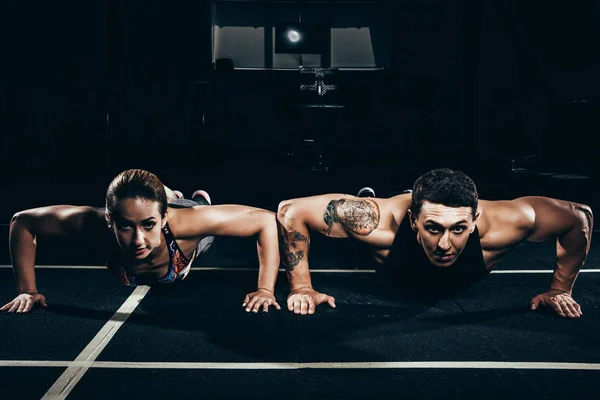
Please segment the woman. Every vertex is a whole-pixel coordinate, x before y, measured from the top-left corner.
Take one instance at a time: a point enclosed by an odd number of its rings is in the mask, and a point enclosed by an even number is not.
[[[256,235],[259,264],[259,273],[257,290],[247,295],[243,305],[247,311],[257,312],[261,308],[266,312],[271,305],[280,310],[273,293],[279,266],[278,238],[275,214],[261,209],[239,205],[226,205],[210,206],[210,198],[205,191],[196,191],[192,200],[185,200],[181,194],[170,190],[151,172],[136,169],[123,171],[110,184],[107,191],[105,208],[61,205],[38,208],[18,212],[11,220],[9,238],[11,256],[17,284],[18,296],[0,309],[20,313],[29,312],[36,303],[46,308],[45,296],[37,291],[35,273],[36,236],[76,237],[83,238],[101,246],[107,257],[107,267],[116,273],[122,282],[127,285],[171,283],[185,278],[195,257],[208,249],[214,236],[220,235],[246,237]]]

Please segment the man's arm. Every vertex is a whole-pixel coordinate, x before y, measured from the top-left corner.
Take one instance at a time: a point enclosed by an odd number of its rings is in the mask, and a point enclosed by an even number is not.
[[[28,295],[17,301],[20,296],[0,309],[21,312],[28,312],[37,301],[44,305],[46,300],[37,292],[35,273],[36,240],[37,236],[74,237],[93,235],[99,233],[103,222],[103,214],[93,207],[59,205],[26,210],[16,213],[11,220],[9,234],[9,247],[19,295]]]
[[[578,274],[585,262],[590,248],[593,226],[593,213],[589,206],[581,204],[542,197],[527,197],[516,200],[532,211],[534,215],[532,229],[526,240],[536,242],[555,239],[557,251],[556,258],[556,264],[551,285],[551,288],[571,293]]]
[[[358,198],[342,194],[328,194],[324,195],[283,201],[279,206],[278,213],[280,251],[282,262],[286,269],[290,284],[291,294],[288,300],[288,308],[292,311],[303,314],[313,314],[317,304],[328,302],[329,306],[336,307],[334,298],[314,291],[311,280],[308,259],[310,243],[310,231],[316,231],[328,236],[338,238],[346,238],[350,236],[361,238],[369,237],[378,227],[380,219],[380,211],[378,203],[375,199]],[[374,234],[370,239],[377,239],[378,234]]]
[[[529,217],[531,224],[531,230],[526,240],[535,242],[549,240],[556,240],[556,264],[551,282],[549,294],[565,294],[570,297],[578,274],[585,262],[590,248],[594,220],[591,208],[587,205],[542,197],[526,197],[514,200]],[[580,316],[579,304],[574,303],[573,307],[556,307],[550,303],[561,315]],[[550,296],[540,295],[542,304],[548,301],[554,302],[562,299],[552,300]]]
[[[280,308],[274,298],[274,289],[280,264],[276,218],[275,213],[262,209],[240,205],[215,205],[210,207],[204,206],[199,206],[191,208],[178,209],[170,224],[174,234],[179,238],[193,238],[211,236],[257,237],[257,248],[259,263],[259,271],[257,291],[249,294],[243,304],[247,311],[253,311],[257,312],[262,304],[263,311],[267,311],[269,305],[273,305],[278,309]],[[254,295],[260,291],[266,292],[264,298],[259,298]]]

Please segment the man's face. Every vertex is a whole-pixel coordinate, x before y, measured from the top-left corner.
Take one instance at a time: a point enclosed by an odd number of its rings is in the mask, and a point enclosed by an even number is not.
[[[417,232],[417,239],[422,246],[427,256],[433,265],[439,267],[449,267],[455,262],[464,249],[468,240],[469,236],[475,229],[475,223],[479,215],[479,210],[474,219],[471,207],[450,207],[434,203],[424,202],[418,216],[415,216],[409,209],[409,213],[412,229]]]
[[[162,217],[160,211],[160,205],[158,202],[138,197],[134,198],[128,198],[118,201],[113,221],[108,221],[113,227],[118,244],[125,252],[137,259],[143,259],[149,255],[155,249],[159,248],[161,241],[161,228],[166,221]]]

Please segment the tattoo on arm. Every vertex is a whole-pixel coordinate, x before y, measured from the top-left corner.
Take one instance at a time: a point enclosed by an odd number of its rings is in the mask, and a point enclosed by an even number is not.
[[[340,199],[330,201],[324,214],[324,221],[328,227],[324,234],[329,235],[335,223],[341,223],[346,229],[359,235],[369,235],[372,231],[378,227],[380,215],[378,204],[368,200]]]
[[[326,231],[326,235],[329,235],[334,223],[340,223],[339,218],[337,214],[337,206],[344,201],[342,200],[334,200],[330,201],[324,214],[324,222],[328,225],[328,230]]]
[[[279,245],[282,263],[288,272],[293,271],[295,267],[305,258],[305,250],[294,251],[298,248],[298,242],[307,242],[306,253],[308,252],[308,238],[299,232],[293,231],[289,232],[280,224],[278,224],[279,228]]]

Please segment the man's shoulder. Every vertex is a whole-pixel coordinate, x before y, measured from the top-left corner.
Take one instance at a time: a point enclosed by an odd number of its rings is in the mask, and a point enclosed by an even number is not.
[[[480,206],[483,216],[493,223],[496,222],[513,224],[526,223],[535,217],[534,207],[524,198],[515,198],[517,199],[505,200],[480,200]]]
[[[391,214],[398,225],[400,224],[407,214],[407,212],[410,207],[412,199],[411,193],[404,193],[385,199],[379,199],[380,204],[380,208],[387,210]]]
[[[480,210],[481,214],[477,222],[478,231],[481,239],[487,239],[486,241],[518,242],[524,239],[533,228],[535,223],[535,212],[532,205],[520,198],[509,200],[480,200]]]

